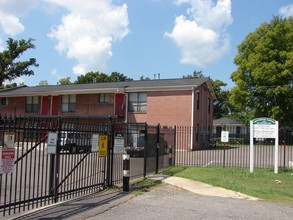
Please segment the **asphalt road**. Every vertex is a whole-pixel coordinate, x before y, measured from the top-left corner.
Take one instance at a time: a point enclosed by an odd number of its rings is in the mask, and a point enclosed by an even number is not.
[[[293,215],[293,206],[282,205],[274,203],[262,201],[254,201],[242,199],[237,199],[198,195],[188,191],[169,185],[165,185],[149,192],[137,197],[135,197],[108,210],[93,217],[87,218],[87,220],[105,219],[110,220],[122,220],[137,219],[141,220],[158,219],[162,220],[181,219],[187,220],[190,219],[232,219],[269,220],[275,220],[279,219],[286,220],[292,219]]]
[[[165,220],[182,219],[187,220],[191,219],[218,220],[235,219],[264,220],[291,220],[293,215],[293,206],[279,204],[257,200],[238,199],[201,195],[167,184],[163,184],[151,191],[138,196],[118,190],[110,190],[91,195],[32,211],[22,215],[4,217],[4,219],[25,220],[63,219],[82,220],[96,220],[100,219],[109,220],[137,220],[149,220],[156,219]]]

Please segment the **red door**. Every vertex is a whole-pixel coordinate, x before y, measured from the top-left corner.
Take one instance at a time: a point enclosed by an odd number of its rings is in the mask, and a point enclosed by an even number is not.
[[[41,110],[41,114],[44,115],[58,115],[58,96],[43,96],[42,99]]]
[[[124,117],[125,113],[125,94],[121,93],[117,93],[116,95],[115,93],[115,115]]]

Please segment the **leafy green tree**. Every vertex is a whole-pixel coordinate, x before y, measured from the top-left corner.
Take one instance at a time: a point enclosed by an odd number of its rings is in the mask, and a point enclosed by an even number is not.
[[[113,82],[128,81],[132,81],[133,79],[127,77],[120,73],[116,72],[112,72],[111,75],[108,75],[104,73],[100,72],[89,72],[84,75],[78,76],[77,80],[73,83],[78,84],[96,83],[99,82]]]
[[[58,84],[63,85],[68,85],[73,83],[70,81],[71,77],[64,77],[66,78],[61,78],[58,82]]]
[[[35,48],[35,45],[32,43],[34,40],[30,38],[29,40],[14,40],[10,38],[6,41],[7,43],[7,49],[2,52],[0,52],[0,86],[2,86],[3,82],[7,80],[10,81],[14,79],[23,75],[29,76],[34,74],[33,70],[30,69],[31,66],[37,67],[39,66],[36,62],[36,58],[29,58],[31,59],[25,61],[21,61],[18,59],[26,50]]]
[[[148,77],[141,76],[140,78],[140,82],[141,81],[152,80]]]
[[[226,89],[222,88],[227,86],[227,84],[219,80],[211,80],[211,81],[216,98],[213,104],[214,112],[213,116],[215,120],[216,119],[226,116],[229,116],[231,112],[231,108],[228,102],[229,94],[229,90],[224,90]]]
[[[217,119],[222,117],[227,116],[231,113],[231,108],[228,102],[229,92],[229,90],[226,90],[223,88],[227,86],[227,84],[219,80],[214,80],[210,77],[206,77],[203,73],[204,72],[195,70],[192,74],[184,75],[183,78],[209,78],[213,87],[213,88],[216,98],[213,103],[213,107],[214,111],[213,118]]]
[[[38,85],[41,86],[45,86],[49,85],[48,81],[46,80],[41,80]]]
[[[204,78],[205,77],[202,71],[193,70],[195,71],[191,74],[193,75],[187,74],[189,75],[184,75],[183,78]]]
[[[230,75],[236,86],[230,92],[230,97],[229,101],[233,106],[233,110],[241,114],[244,110],[250,118],[263,117],[270,117],[279,121],[282,126],[293,125],[293,89],[291,85],[293,77],[293,17],[286,18],[274,17],[270,22],[261,24],[254,32],[250,33],[238,47],[238,54],[234,57],[234,62],[238,67],[236,71]]]

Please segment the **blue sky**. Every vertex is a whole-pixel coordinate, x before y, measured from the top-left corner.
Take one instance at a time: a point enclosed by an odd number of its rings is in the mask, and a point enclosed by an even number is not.
[[[293,0],[287,0],[130,0],[0,0],[0,52],[6,48],[6,40],[10,37],[14,39],[34,39],[35,49],[26,51],[20,59],[35,57],[40,66],[34,69],[35,75],[28,77],[22,77],[16,80],[30,86],[38,85],[40,81],[47,80],[50,85],[56,85],[60,78],[71,77],[71,81],[75,81],[78,75],[91,71],[99,71],[109,74],[116,71],[136,80],[141,76],[153,78],[159,74],[161,79],[180,78],[184,75],[192,74],[194,70],[202,71],[205,76],[210,76],[214,80],[218,79],[228,84],[227,90],[234,86],[230,76],[236,68],[232,61],[237,53],[237,47],[249,33],[254,31],[261,23],[271,21],[272,17],[279,15],[283,17],[293,16]]]

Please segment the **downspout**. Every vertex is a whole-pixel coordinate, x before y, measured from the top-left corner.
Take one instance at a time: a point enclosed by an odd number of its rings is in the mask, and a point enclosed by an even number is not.
[[[128,121],[128,93],[124,93],[125,95],[125,123],[129,122]]]
[[[195,91],[195,87],[192,87],[192,98],[191,113],[191,141],[190,139],[191,147],[190,145],[191,150],[193,149],[194,133],[195,133],[194,130],[194,101]]]

